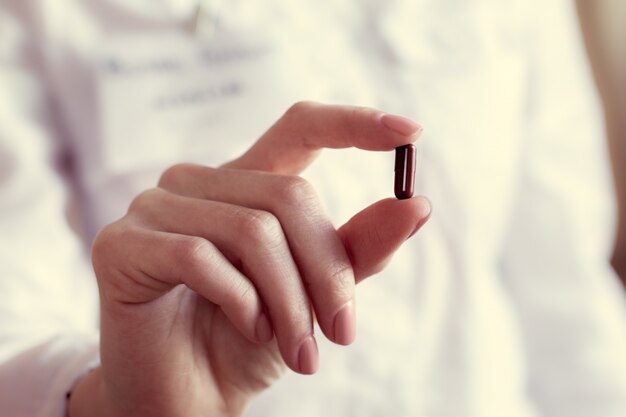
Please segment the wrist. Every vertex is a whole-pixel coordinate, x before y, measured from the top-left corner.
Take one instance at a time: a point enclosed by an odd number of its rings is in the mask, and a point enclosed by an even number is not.
[[[125,412],[119,409],[119,404],[112,401],[107,394],[107,390],[102,375],[102,369],[98,367],[78,381],[67,402],[67,410],[66,417],[117,417],[121,416],[138,415],[134,412]],[[242,415],[248,401],[241,400],[235,401],[228,407],[218,407],[219,411],[216,412],[215,416],[232,417],[238,417]],[[141,415],[149,415],[153,417],[154,413],[149,411],[146,413],[142,410]],[[209,410],[214,403],[202,408]]]

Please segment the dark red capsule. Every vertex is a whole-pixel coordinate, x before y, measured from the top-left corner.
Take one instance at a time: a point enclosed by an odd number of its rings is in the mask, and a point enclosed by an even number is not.
[[[416,146],[409,144],[395,148],[395,165],[394,169],[395,173],[394,188],[395,196],[399,199],[407,199],[412,197],[414,192],[414,183],[416,167]]]

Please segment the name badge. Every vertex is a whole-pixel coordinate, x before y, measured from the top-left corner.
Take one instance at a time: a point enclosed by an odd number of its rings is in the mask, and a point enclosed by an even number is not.
[[[300,91],[289,83],[289,65],[275,42],[256,33],[231,32],[224,30],[216,33],[208,40],[177,32],[136,34],[111,38],[106,41],[98,66],[99,75],[98,92],[102,149],[105,167],[112,171],[126,171],[147,168],[151,169],[182,161],[218,165],[241,154],[299,97]]]

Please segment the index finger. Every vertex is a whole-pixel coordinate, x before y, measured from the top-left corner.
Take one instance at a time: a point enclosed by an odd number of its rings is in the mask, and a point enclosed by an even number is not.
[[[346,148],[353,147],[374,151],[386,151],[415,141],[422,129],[420,125],[404,117],[387,114],[373,108],[336,105],[328,105],[312,102],[299,102],[294,105],[241,157],[225,165],[230,168],[259,170],[288,175],[297,175],[309,165],[322,148]]]

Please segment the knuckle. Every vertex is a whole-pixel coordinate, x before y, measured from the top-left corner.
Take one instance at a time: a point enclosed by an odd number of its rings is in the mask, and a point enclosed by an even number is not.
[[[91,249],[91,253],[92,263],[94,264],[94,268],[98,269],[98,268],[108,256],[110,245],[115,242],[115,233],[113,229],[113,224],[106,226],[97,233],[92,243]]]
[[[349,116],[353,119],[358,120],[364,118],[370,117],[374,112],[370,108],[359,106],[354,106],[349,113]]]
[[[239,232],[250,239],[253,244],[265,247],[275,247],[279,245],[283,238],[282,228],[278,219],[272,214],[265,211],[253,210],[243,212],[239,219]]]
[[[332,296],[342,300],[347,300],[352,298],[355,284],[354,274],[351,266],[344,263],[335,263],[326,267],[326,275],[328,278],[328,290]]]
[[[252,284],[246,280],[241,279],[241,280],[231,280],[231,286],[225,297],[224,303],[230,306],[236,310],[242,312],[246,311],[256,304],[257,298],[256,292]]]
[[[314,107],[315,103],[311,101],[299,101],[290,106],[286,112],[285,115],[287,118],[300,117],[300,115],[305,114],[310,111],[312,107]]]
[[[285,177],[276,184],[276,188],[273,192],[280,204],[286,205],[292,207],[302,208],[309,207],[312,205],[316,208],[319,207],[317,195],[313,186],[306,180],[300,177]]]
[[[125,218],[123,218],[102,228],[96,235],[92,243],[91,250],[91,257],[94,270],[98,279],[109,276],[106,272],[115,269],[119,263],[120,247],[121,243],[131,240],[133,231],[131,227],[126,224]]]
[[[190,270],[197,270],[202,268],[213,259],[214,247],[212,243],[205,239],[193,236],[184,236],[179,240],[174,249],[175,251],[175,257],[181,265]]]
[[[184,163],[180,163],[172,166],[166,169],[161,175],[158,182],[158,187],[168,189],[173,187],[177,184],[181,182],[182,178],[186,177],[189,173],[194,167],[194,164]]]
[[[144,212],[153,207],[155,200],[162,197],[165,191],[157,188],[153,188],[144,191],[137,195],[131,202],[128,209],[128,213],[133,213]]]
[[[345,115],[345,121],[342,125],[346,131],[346,135],[361,135],[363,132],[363,122],[371,117],[376,114],[372,109],[365,107],[354,107]]]

